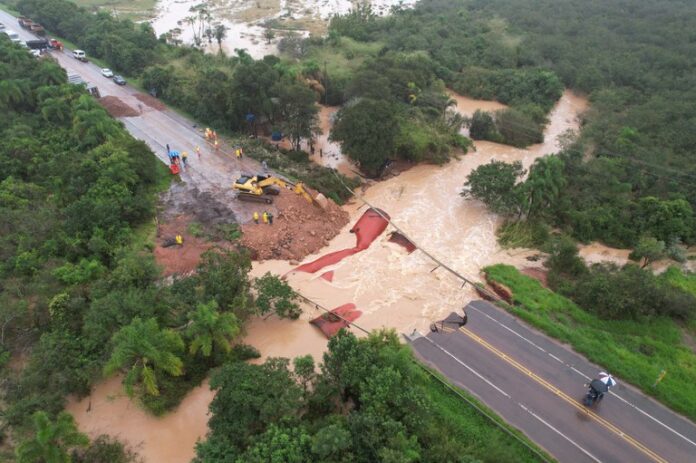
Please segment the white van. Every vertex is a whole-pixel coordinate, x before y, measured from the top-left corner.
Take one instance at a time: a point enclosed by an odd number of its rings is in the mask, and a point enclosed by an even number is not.
[[[74,50],[73,53],[73,57],[81,61],[86,61],[86,55],[84,51],[82,50]]]
[[[21,40],[19,36],[16,32],[13,31],[8,29],[9,30],[4,31],[7,36],[14,42],[17,43],[21,42]]]

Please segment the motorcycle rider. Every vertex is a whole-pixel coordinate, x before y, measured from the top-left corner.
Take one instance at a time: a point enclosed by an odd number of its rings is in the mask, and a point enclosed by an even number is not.
[[[603,398],[604,394],[608,392],[610,388],[615,386],[617,383],[613,376],[603,371],[601,371],[596,379],[585,386],[590,388],[583,403],[589,406],[595,402],[599,402]]]

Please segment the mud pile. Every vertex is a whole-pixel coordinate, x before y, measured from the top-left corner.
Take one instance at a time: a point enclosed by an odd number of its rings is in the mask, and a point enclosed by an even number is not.
[[[133,96],[143,103],[148,106],[154,109],[161,111],[166,109],[166,105],[159,100],[147,94],[138,93]]]
[[[181,275],[185,275],[194,271],[201,259],[201,255],[215,244],[202,238],[195,237],[188,232],[188,226],[191,221],[191,217],[182,215],[166,223],[158,225],[158,235],[156,239],[156,246],[153,252],[157,264],[163,268],[162,272],[163,276],[170,276],[176,274]],[[183,245],[173,245],[167,246],[168,242],[174,239],[175,235],[181,235],[183,239]]]
[[[252,250],[255,259],[264,260],[270,259],[299,260],[310,254],[317,252],[328,244],[348,222],[350,215],[333,202],[328,200],[325,210],[310,204],[302,197],[288,190],[282,190],[279,196],[276,196],[272,208],[262,203],[253,204],[260,217],[265,210],[270,211],[276,210],[272,225],[262,223],[256,224],[252,222],[242,226],[243,235],[241,244]],[[317,194],[311,190],[312,197]]]
[[[121,117],[134,117],[139,115],[140,113],[117,97],[113,96],[105,96],[97,100],[107,111],[111,116],[116,118]]]

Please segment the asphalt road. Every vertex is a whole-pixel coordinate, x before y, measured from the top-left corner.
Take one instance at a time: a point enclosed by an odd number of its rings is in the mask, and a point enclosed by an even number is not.
[[[599,372],[600,368],[548,338],[529,328],[495,306],[479,301],[471,304],[468,310],[469,324],[460,331],[435,333],[415,337],[411,341],[417,355],[443,373],[454,383],[470,391],[509,422],[521,430],[561,462],[696,462],[696,426],[619,380],[619,384],[599,406],[589,411],[579,403],[586,389],[582,385]],[[142,104],[135,96],[139,91],[129,86],[119,86],[103,76],[96,65],[75,60],[69,51],[53,52],[52,56],[70,73],[77,73],[86,81],[97,85],[102,96],[115,96],[136,110],[142,107],[142,115],[120,119],[132,136],[145,141],[162,162],[168,163],[165,144],[178,151],[189,151],[191,166],[180,175],[184,181],[230,205],[238,219],[247,220],[252,208],[235,200],[229,184],[242,173],[255,173],[261,169],[252,159],[237,160],[228,154],[215,152],[204,142],[203,131],[190,120],[170,110],[161,111]],[[0,21],[24,40],[36,39],[34,35],[19,27],[15,18],[0,10]],[[200,160],[193,155],[195,146],[201,146],[202,156]]]
[[[239,221],[245,222],[251,219],[252,205],[234,200],[235,195],[231,188],[233,181],[243,173],[255,174],[262,171],[260,164],[247,157],[240,161],[232,155],[232,147],[223,145],[221,152],[217,152],[205,142],[203,127],[196,127],[196,123],[168,109],[161,111],[146,105],[135,97],[140,91],[128,85],[124,86],[116,85],[112,80],[101,75],[101,68],[90,62],[84,63],[73,58],[72,51],[67,49],[62,52],[50,51],[51,55],[69,74],[73,73],[81,76],[83,80],[97,86],[102,96],[115,96],[138,112],[142,107],[142,112],[139,116],[118,118],[135,138],[145,141],[159,159],[168,164],[168,159],[165,146],[169,144],[171,149],[189,153],[190,167],[181,173],[182,180],[202,192],[208,193],[217,201],[225,204]],[[31,40],[39,38],[18,26],[16,18],[5,12],[0,10],[0,20],[7,28],[17,32],[22,40]],[[194,152],[196,145],[201,148],[202,155],[200,160],[196,158]],[[275,212],[269,205],[268,210]]]
[[[696,425],[644,395],[618,378],[619,384],[596,406],[590,409],[580,404],[586,389],[583,384],[596,376],[601,369],[576,353],[532,329],[492,304],[476,300],[467,307],[468,324],[458,330],[451,329],[409,339],[418,357],[445,375],[455,384],[471,392],[506,420],[523,432],[561,462],[696,462]]]

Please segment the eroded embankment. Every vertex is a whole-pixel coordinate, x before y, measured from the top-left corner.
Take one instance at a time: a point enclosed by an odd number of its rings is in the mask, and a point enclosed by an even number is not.
[[[556,137],[568,129],[578,129],[577,115],[585,109],[587,101],[567,91],[552,112],[545,143],[523,150],[486,142],[476,142],[476,151],[442,167],[423,165],[368,188],[364,195],[371,203],[389,213],[393,221],[422,246],[463,274],[477,278],[480,267],[500,262],[509,263],[520,267],[536,265],[525,259],[536,251],[524,250],[502,250],[497,243],[494,234],[501,220],[476,201],[467,201],[458,196],[464,180],[473,169],[494,159],[511,162],[519,159],[527,168],[537,157],[557,151]],[[427,329],[430,321],[461,307],[476,295],[468,288],[461,289],[461,282],[442,270],[431,271],[435,265],[420,252],[410,253],[400,245],[389,241],[389,226],[367,248],[324,266],[316,273],[292,271],[295,266],[286,261],[272,260],[254,263],[252,276],[259,276],[268,271],[287,276],[288,281],[299,292],[331,309],[353,302],[362,313],[358,323],[367,329],[389,326],[402,332]],[[213,395],[203,386],[191,392],[177,410],[162,419],[151,418],[126,399],[108,400],[109,394],[121,394],[117,379],[111,379],[96,387],[91,397],[70,405],[69,410],[75,414],[81,429],[93,434],[107,432],[139,447],[147,462],[185,463],[191,459],[194,442],[205,433],[207,406]],[[307,306],[298,321],[279,320],[274,318],[253,320],[247,327],[246,342],[258,348],[264,356],[293,356],[311,354],[318,360],[326,346],[326,337],[308,322],[322,313]],[[305,264],[319,259],[324,255],[356,247],[356,234],[349,232],[365,211],[357,202],[342,209],[351,219],[329,243],[317,253],[306,258]],[[332,271],[332,282],[320,276]],[[92,399],[92,409],[87,413],[88,401]]]

